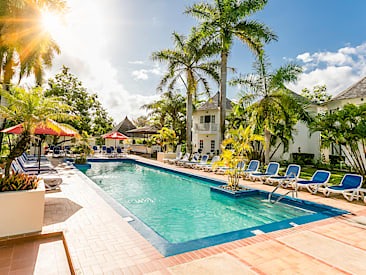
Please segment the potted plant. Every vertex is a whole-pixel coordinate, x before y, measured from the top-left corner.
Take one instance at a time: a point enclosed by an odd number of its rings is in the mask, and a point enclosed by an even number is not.
[[[84,131],[82,137],[74,148],[73,152],[76,156],[74,163],[74,166],[78,168],[91,168],[91,164],[87,162],[87,157],[92,151],[91,147],[90,147],[88,138],[90,137]]]
[[[228,177],[227,185],[224,185],[217,188],[229,191],[230,194],[235,194],[238,192],[252,190],[239,185],[239,176],[241,171],[238,167],[238,163],[247,159],[248,156],[253,149],[252,145],[254,141],[259,142],[264,142],[264,137],[254,134],[251,127],[243,128],[245,127],[241,126],[237,129],[231,129],[229,132],[229,138],[224,140],[222,144],[222,148],[221,161],[215,163],[214,168],[220,166],[226,166],[225,173]]]
[[[165,159],[172,159],[176,157],[176,153],[172,152],[177,144],[178,139],[174,130],[169,129],[165,127],[164,127],[159,131],[158,132],[159,134],[154,136],[156,143],[160,145],[163,151],[164,152],[158,152],[157,156],[157,160],[159,161],[163,161]]]
[[[0,209],[6,209],[6,211],[0,211],[0,237],[10,236],[20,234],[40,231],[42,230],[44,210],[44,197],[45,191],[43,181],[39,180],[36,176],[21,174],[11,174],[7,176],[3,175],[0,178]]]

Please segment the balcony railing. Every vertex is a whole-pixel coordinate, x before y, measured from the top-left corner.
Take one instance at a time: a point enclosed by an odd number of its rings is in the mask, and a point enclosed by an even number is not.
[[[208,132],[214,132],[218,131],[218,124],[212,123],[198,123],[200,124],[195,124],[195,128],[193,128],[197,131]]]

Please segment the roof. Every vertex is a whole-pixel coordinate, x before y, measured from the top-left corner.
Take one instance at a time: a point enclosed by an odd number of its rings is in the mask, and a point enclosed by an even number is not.
[[[331,101],[337,100],[348,99],[363,97],[366,97],[366,76],[359,81],[348,88],[331,99]]]
[[[219,92],[217,92],[217,93],[202,105],[196,109],[198,110],[196,111],[214,110],[219,109],[219,103],[220,99]],[[226,99],[226,110],[231,110],[233,106],[233,105],[232,101],[227,98]]]
[[[134,129],[136,129],[136,126],[129,120],[127,116],[126,116],[124,120],[120,122],[117,126],[114,127],[110,133],[115,132],[117,132],[116,131],[125,135],[127,135],[127,131]]]
[[[134,129],[127,131],[128,134],[155,134],[161,129],[157,126],[153,125],[151,126],[147,126]]]

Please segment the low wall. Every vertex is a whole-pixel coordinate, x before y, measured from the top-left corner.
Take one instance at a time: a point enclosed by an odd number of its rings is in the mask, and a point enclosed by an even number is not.
[[[18,191],[0,192],[0,237],[10,236],[20,234],[42,231],[44,213],[45,189],[43,181],[39,181],[37,189],[33,190]]]

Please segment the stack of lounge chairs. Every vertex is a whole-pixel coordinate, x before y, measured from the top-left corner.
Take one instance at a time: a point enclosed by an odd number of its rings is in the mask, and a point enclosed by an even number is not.
[[[62,183],[62,179],[57,173],[56,169],[54,169],[50,163],[47,158],[41,158],[41,164],[39,167],[38,159],[32,158],[24,153],[24,154],[13,161],[11,165],[12,171],[15,173],[23,173],[31,175],[36,175],[40,178],[44,180],[44,185],[45,183],[46,190],[51,190],[58,189]]]

